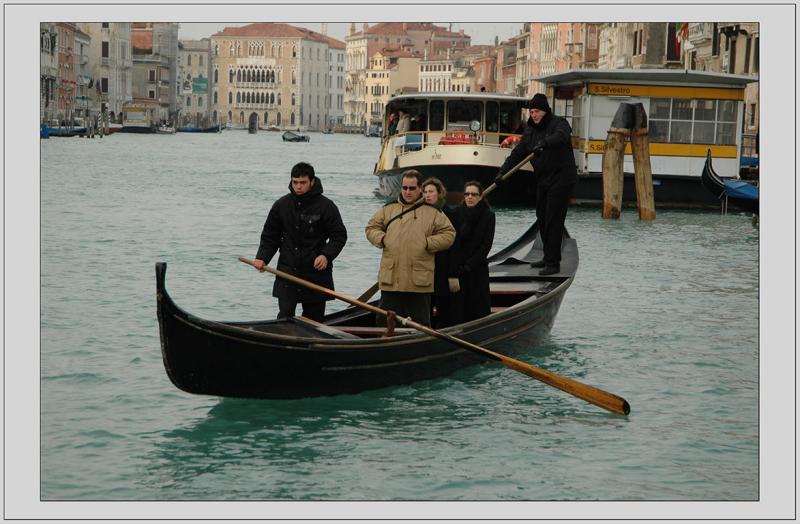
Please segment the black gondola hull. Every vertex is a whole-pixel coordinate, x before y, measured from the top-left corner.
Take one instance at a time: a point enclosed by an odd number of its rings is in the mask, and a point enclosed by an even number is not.
[[[336,327],[369,313],[353,308],[328,315],[322,329],[297,319],[253,322],[216,322],[195,317],[178,307],[165,289],[166,264],[160,263],[156,265],[157,287],[157,308],[163,361],[168,375],[175,386],[189,393],[244,398],[287,399],[345,394],[441,377],[486,359],[444,340],[411,330],[407,334],[386,338],[360,338],[343,332]],[[484,318],[441,330],[446,333],[511,356],[531,349],[549,334],[565,292],[572,282],[577,265],[577,248],[573,239],[564,239],[568,247],[561,262],[564,274],[536,279],[527,262],[541,257],[541,250],[518,241],[491,258],[512,261],[512,265],[494,264],[491,279],[499,286],[513,289],[517,282],[531,291],[527,297]]]

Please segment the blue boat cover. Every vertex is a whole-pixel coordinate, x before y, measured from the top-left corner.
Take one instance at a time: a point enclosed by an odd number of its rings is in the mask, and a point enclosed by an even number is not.
[[[725,189],[725,193],[728,197],[749,200],[759,200],[759,188],[749,183],[739,181],[725,180],[724,183]]]

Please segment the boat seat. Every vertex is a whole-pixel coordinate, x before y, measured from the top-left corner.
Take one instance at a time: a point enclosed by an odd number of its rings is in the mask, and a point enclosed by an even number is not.
[[[292,318],[298,322],[312,327],[328,335],[338,338],[356,339],[360,337],[334,327],[323,324],[308,318],[301,315],[297,315]]]
[[[352,335],[356,338],[375,338],[382,337],[386,331],[386,327],[356,326],[339,326],[340,330]],[[395,327],[394,331],[396,336],[419,333],[419,331],[413,328]]]
[[[490,307],[490,313],[497,313],[505,310],[509,308],[508,307],[498,306],[494,306]]]

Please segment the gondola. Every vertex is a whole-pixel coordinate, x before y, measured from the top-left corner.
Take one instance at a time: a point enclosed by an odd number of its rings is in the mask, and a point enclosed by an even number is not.
[[[293,131],[285,131],[282,135],[282,140],[290,142],[309,142],[310,140],[309,136],[292,132]]]
[[[706,189],[723,202],[724,207],[730,204],[744,211],[758,214],[759,210],[759,191],[758,187],[743,181],[731,179],[723,179],[715,172],[712,165],[711,151],[709,148],[701,177],[702,182]]]
[[[203,127],[185,126],[177,128],[177,132],[188,133],[216,133],[221,131],[220,125],[214,125],[207,127]]]
[[[157,311],[163,360],[168,377],[176,387],[189,393],[243,398],[288,399],[353,393],[443,376],[481,361],[480,356],[445,341],[409,328],[396,327],[388,337],[385,328],[375,328],[375,314],[355,307],[326,315],[323,324],[298,316],[290,319],[238,322],[205,320],[188,313],[175,304],[165,287],[166,263],[159,261],[156,265]],[[508,355],[531,349],[549,333],[565,293],[573,281],[578,265],[577,243],[565,233],[560,273],[543,277],[528,262],[542,258],[541,240],[536,223],[514,243],[489,258],[492,307],[489,316],[447,328],[440,331]]]

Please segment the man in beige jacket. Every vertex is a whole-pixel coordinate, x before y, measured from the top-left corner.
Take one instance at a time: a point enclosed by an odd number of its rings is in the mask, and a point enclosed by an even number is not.
[[[434,253],[447,249],[454,243],[456,231],[446,215],[435,207],[425,203],[422,197],[422,174],[415,170],[409,170],[402,173],[401,192],[396,201],[388,203],[374,214],[364,231],[370,243],[383,250],[378,279],[381,295],[381,307],[395,312],[402,317],[410,317],[418,323],[430,326],[431,295],[433,291],[435,263]],[[378,316],[377,325],[385,325],[385,319]]]

